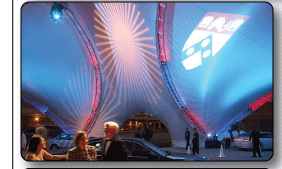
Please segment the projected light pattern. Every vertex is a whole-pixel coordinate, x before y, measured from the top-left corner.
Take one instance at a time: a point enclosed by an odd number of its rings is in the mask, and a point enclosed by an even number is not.
[[[88,66],[84,65],[86,66],[81,66],[79,70],[74,71],[77,73],[72,73],[72,79],[68,79],[68,84],[69,85],[64,88],[64,97],[59,99],[63,108],[67,111],[68,116],[64,117],[65,118],[74,126],[71,127],[77,129],[75,130],[80,130],[83,128],[87,121],[86,121],[89,117],[89,113],[91,113],[93,108],[93,100],[95,100],[96,99],[91,96],[95,95],[95,86],[96,86],[95,82],[94,69],[92,65]]]
[[[182,50],[183,53],[182,56],[183,61],[182,62],[186,70],[194,69],[202,64],[202,60],[210,56],[214,56],[224,45],[236,31],[250,16],[246,16],[230,14],[216,13],[208,12],[203,18],[195,29],[189,37],[184,46]]]
[[[149,29],[145,24],[145,19],[141,19],[141,13],[136,8],[135,4],[127,3],[97,3],[95,12],[97,16],[93,17],[96,21],[94,27],[96,31],[95,37],[98,39],[96,45],[99,49],[98,54],[102,56],[102,64],[104,64],[103,73],[108,72],[105,78],[107,82],[106,90],[108,89],[112,90],[107,93],[114,93],[118,92],[119,101],[125,100],[123,101],[124,107],[126,104],[126,100],[130,100],[137,97],[137,93],[142,95],[141,96],[144,100],[148,100],[151,106],[156,105],[159,97],[158,92],[162,92],[161,88],[157,86],[162,85],[162,81],[160,79],[161,74],[159,72],[156,68],[159,64],[151,58],[157,58],[157,54],[154,54],[155,47],[152,43],[154,39],[153,37],[149,36]],[[113,98],[109,97],[105,97],[110,103]],[[117,88],[117,83],[121,86],[118,90]],[[154,78],[149,78],[151,74]]]
[[[84,36],[82,29],[78,29],[67,16],[68,12],[63,9],[64,15],[61,22],[53,22],[50,17],[50,11],[53,3],[31,3],[22,9],[22,41],[21,45],[22,83],[22,92],[49,109],[42,109],[49,117],[51,112],[69,128],[71,132],[83,129],[89,132],[89,136],[103,136],[103,123],[110,120],[117,121],[120,125],[128,118],[138,112],[144,111],[153,115],[163,121],[170,132],[173,146],[182,147],[185,141],[182,134],[186,127],[197,127],[200,134],[204,133],[217,134],[221,135],[226,128],[250,114],[271,97],[264,100],[258,99],[272,92],[273,84],[273,18],[271,5],[264,3],[209,3],[205,2],[169,3],[102,3],[91,2],[87,3],[63,3],[69,6],[77,17],[79,22],[89,36]],[[201,50],[201,58],[202,64],[191,69],[187,70],[182,63],[185,59],[192,57]],[[214,36],[221,34],[226,38],[232,34],[227,32],[233,22],[238,28],[227,41]],[[243,23],[235,20],[224,14],[238,16],[251,16]],[[196,27],[198,32],[206,32],[205,36],[196,38],[191,37]],[[161,13],[157,12],[158,8],[162,9]]]
[[[94,95],[91,97],[95,97],[92,100],[92,106],[91,110],[86,110],[90,112],[91,112],[86,122],[84,122],[85,126],[81,129],[84,131],[89,132],[89,131],[93,125],[95,120],[97,116],[100,101],[101,89],[101,73],[99,68],[99,64],[97,60],[96,56],[89,39],[87,35],[81,26],[76,17],[67,4],[63,4],[66,12],[76,27],[79,33],[83,39],[86,45],[88,52],[90,56],[91,63],[93,64],[95,68],[93,71],[95,74],[95,91],[94,89],[91,93]]]
[[[261,13],[252,9],[245,3],[240,4],[224,3],[220,4],[204,3],[172,4],[168,3],[165,18],[165,32],[167,36],[166,42],[172,50],[165,54],[170,56],[166,63],[169,69],[174,86],[185,106],[206,128],[208,133],[221,133],[221,129],[223,129],[239,119],[243,118],[246,114],[251,113],[249,106],[258,98],[272,91],[272,71],[271,28],[271,8],[266,4],[255,4],[255,8],[269,11],[263,21],[257,17]],[[199,59],[199,64],[193,64],[184,66],[183,61],[194,55]],[[267,33],[259,34],[259,32],[269,32]],[[216,7],[220,5],[220,9]]]

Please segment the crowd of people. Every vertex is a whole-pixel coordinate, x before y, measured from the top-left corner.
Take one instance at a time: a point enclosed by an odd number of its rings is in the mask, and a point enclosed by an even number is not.
[[[233,143],[234,138],[236,138],[241,135],[245,133],[246,132],[242,129],[239,130],[239,132],[236,130],[227,129],[224,134],[224,139],[223,141],[225,145],[225,148],[230,148],[232,141]]]
[[[29,140],[26,147],[26,151],[25,160],[30,161],[58,160],[77,161],[96,161],[98,160],[96,151],[95,146],[88,145],[89,139],[88,134],[84,131],[78,131],[73,139],[73,143],[77,146],[67,151],[67,154],[59,155],[53,155],[48,152],[48,147],[45,140],[46,140],[45,136],[46,130],[45,132],[43,127],[36,130],[35,134]],[[104,129],[105,137],[102,141],[101,156],[101,160],[106,161],[120,161],[127,160],[128,156],[127,150],[123,141],[119,138],[117,136],[119,129],[119,125],[112,121],[104,123]]]
[[[32,136],[26,144],[25,135],[22,136],[22,149],[26,149],[25,160],[30,161],[58,160],[77,161],[96,161],[98,160],[96,151],[95,146],[88,145],[89,139],[88,134],[84,131],[78,131],[73,139],[73,142],[76,146],[68,151],[67,154],[61,155],[53,155],[49,153],[49,148],[47,140],[47,132],[46,128],[42,127],[38,127],[35,131],[35,135]],[[119,129],[119,125],[114,122],[105,122],[104,125],[104,131],[105,137],[102,141],[101,154],[101,160],[108,161],[122,161],[128,159],[127,150],[124,142],[119,138],[117,136]],[[196,129],[197,128],[193,128],[193,135],[191,145],[190,144],[190,132],[187,127],[185,133],[186,146],[186,150],[191,147],[192,149],[193,155],[199,155],[199,135]],[[252,140],[253,146],[253,156],[251,157],[256,157],[256,153],[261,158],[261,154],[259,146],[260,142],[259,137],[260,133],[255,126],[253,131],[251,132],[249,140]],[[242,129],[239,132],[228,129],[225,133],[224,144],[225,142],[225,148],[229,148],[231,143],[233,139],[244,133]],[[140,127],[138,132],[135,137],[143,139],[149,141],[153,134],[148,128]]]
[[[257,153],[260,158],[261,156],[261,154],[259,146],[260,144],[260,138],[259,140],[260,133],[256,126],[255,125],[254,130],[251,130],[251,135],[250,133],[249,141],[252,142],[253,148],[253,156],[251,157],[256,157],[256,155]],[[225,137],[224,140],[225,144],[225,148],[230,148],[231,143],[232,143],[234,138],[236,138],[241,135],[245,133],[246,132],[242,129],[241,128],[239,132],[235,130],[227,129],[225,133]]]
[[[185,133],[186,147],[185,149],[188,150],[188,147],[192,147],[193,156],[194,155],[199,155],[199,135],[195,128],[193,128],[193,134],[192,143],[190,146],[190,132],[187,127]],[[232,143],[234,138],[236,138],[241,135],[245,133],[245,131],[241,128],[239,131],[239,132],[236,130],[227,129],[225,133],[224,134],[223,144],[225,145],[225,148],[230,148],[231,144]],[[256,157],[256,155],[257,153],[260,158],[261,156],[261,154],[259,146],[260,145],[260,141],[259,137],[260,133],[257,128],[258,127],[254,127],[254,130],[252,131],[251,132],[249,139],[252,142],[253,146],[253,156],[251,157]],[[217,136],[215,134],[214,139],[217,140]]]

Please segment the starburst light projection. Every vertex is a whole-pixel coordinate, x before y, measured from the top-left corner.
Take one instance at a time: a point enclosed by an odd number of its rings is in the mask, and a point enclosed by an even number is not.
[[[149,29],[146,25],[145,21],[135,4],[127,3],[97,3],[96,6],[97,10],[95,10],[96,15],[94,18],[96,22],[94,26],[96,30],[95,38],[97,49],[98,47],[98,54],[102,57],[103,73],[107,72],[105,76],[106,84],[106,90],[112,90],[106,93],[116,93],[122,103],[123,101],[124,107],[127,103],[126,100],[131,99],[138,99],[137,94],[141,96],[143,100],[149,100],[150,106],[157,105],[157,99],[161,96],[157,93],[162,91],[159,85],[164,85],[160,79],[162,74],[157,69],[159,66],[157,60],[157,56],[155,53],[156,48],[154,44],[154,38],[150,36]],[[105,97],[110,104],[115,98],[109,97]],[[120,88],[116,85],[119,84]]]

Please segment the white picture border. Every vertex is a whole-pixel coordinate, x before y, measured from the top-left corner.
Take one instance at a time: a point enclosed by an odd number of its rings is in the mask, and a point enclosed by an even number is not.
[[[117,168],[138,168],[143,167],[166,168],[199,168],[231,168],[229,167],[238,168],[251,168],[255,167],[276,169],[282,167],[281,132],[282,113],[281,98],[282,62],[282,50],[281,46],[282,42],[282,0],[275,0],[267,1],[273,6],[274,12],[274,86],[274,114],[273,118],[274,126],[273,124],[274,132],[274,145],[273,156],[270,161],[254,162],[222,162],[224,161],[216,162],[139,162],[109,162],[105,163],[101,162],[28,162],[21,157],[20,148],[20,112],[20,81],[21,77],[20,72],[21,68],[20,55],[21,55],[20,48],[20,34],[21,26],[20,28],[21,15],[20,17],[21,6],[28,1],[20,0],[13,0],[13,68],[13,119],[13,132],[13,142],[12,161],[7,162],[12,162],[13,168],[17,169],[28,168],[102,168],[106,167]],[[5,137],[5,133],[2,131],[2,147],[5,147],[5,144],[11,140]],[[1,72],[7,75],[7,69],[12,70],[5,66]],[[9,150],[4,149],[1,157],[6,155],[7,151],[12,152]],[[8,83],[2,90],[5,91],[6,87],[11,88],[11,84]],[[10,128],[7,126],[2,124],[2,130],[7,130],[4,128]],[[4,35],[6,29],[11,31],[8,26],[2,33]],[[2,102],[4,106],[11,106],[11,104],[6,104]],[[1,100],[6,102],[7,97]],[[3,110],[11,110],[9,107]],[[7,63],[10,63],[10,58],[9,57]],[[10,114],[7,112],[1,112],[3,113]],[[3,13],[1,17],[5,17]],[[7,103],[11,100],[7,99]],[[5,4],[1,7],[4,8]],[[7,4],[7,1],[3,2]],[[258,0],[253,2],[259,2]]]

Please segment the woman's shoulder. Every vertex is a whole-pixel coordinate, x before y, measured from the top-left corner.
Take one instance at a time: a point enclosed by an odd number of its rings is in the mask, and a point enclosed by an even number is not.
[[[74,147],[68,150],[69,153],[77,151],[79,149],[76,147]]]
[[[91,150],[95,150],[95,146],[87,145],[86,146],[87,148]]]
[[[25,160],[32,161],[36,161],[36,155],[33,153],[27,153],[25,159]]]
[[[26,157],[34,157],[32,156],[36,157],[37,156],[33,153],[28,153],[27,152]]]

